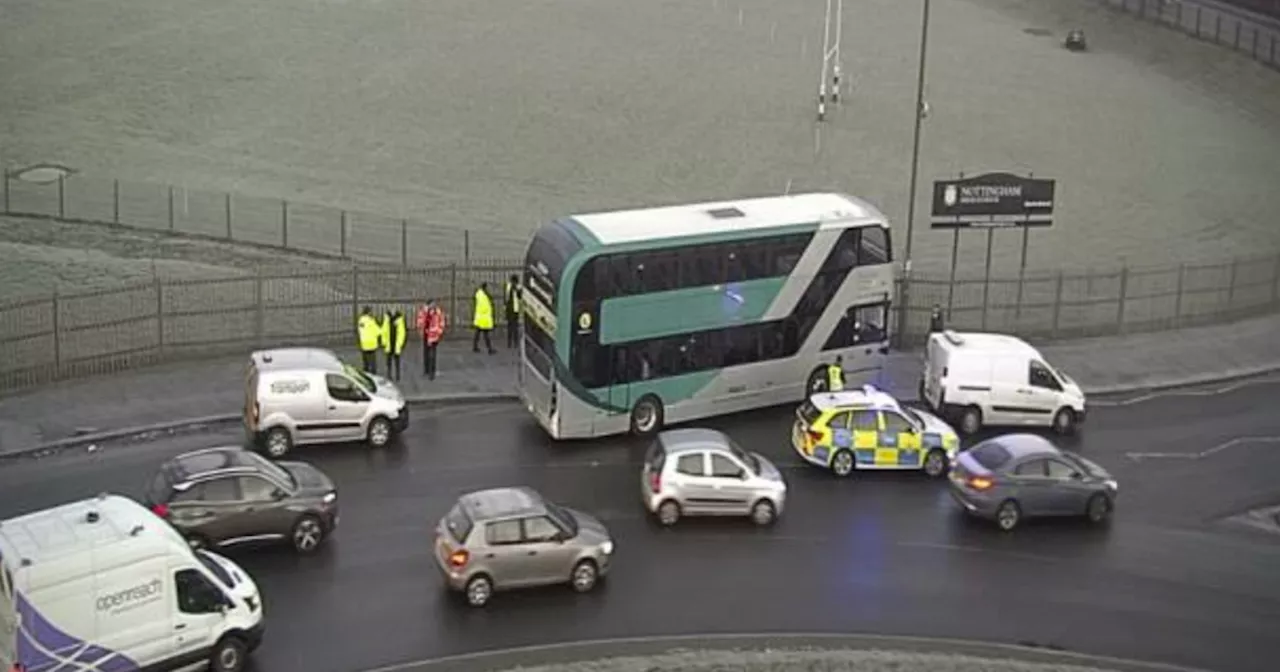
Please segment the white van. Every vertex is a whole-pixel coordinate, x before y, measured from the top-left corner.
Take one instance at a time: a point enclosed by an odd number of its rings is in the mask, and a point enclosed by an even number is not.
[[[272,459],[283,458],[295,445],[357,441],[365,441],[373,447],[381,448],[408,426],[408,412],[403,394],[391,381],[344,364],[333,351],[317,348],[285,348],[252,352],[246,376],[244,422],[251,441]]]
[[[1018,338],[1001,334],[944,331],[930,335],[926,347],[924,371],[920,385],[920,397],[935,413],[953,422],[965,434],[973,434],[983,426],[1047,426],[1062,434],[1072,433],[1085,419],[1085,396],[1073,380],[1049,365],[1035,348]]]
[[[138,503],[121,496],[104,495],[0,522],[0,668],[38,672],[67,669],[119,670],[172,669],[207,661],[212,672],[237,672],[245,667],[247,655],[260,643],[265,623],[258,589],[250,577],[232,561],[209,552],[194,552],[173,528]]]

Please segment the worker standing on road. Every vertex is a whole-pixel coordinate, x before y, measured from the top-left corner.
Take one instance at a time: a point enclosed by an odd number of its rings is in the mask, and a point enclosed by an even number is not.
[[[376,373],[377,352],[381,339],[381,329],[373,315],[370,307],[365,305],[357,323],[359,345],[362,359],[362,365],[365,372],[372,374]]]
[[[407,326],[405,317],[402,311],[396,310],[390,317],[386,349],[387,355],[387,377],[396,381],[401,380],[401,364],[402,356],[407,340]]]
[[[474,296],[473,323],[474,332],[473,337],[473,352],[480,353],[479,344],[482,335],[489,354],[496,354],[496,350],[492,347],[490,334],[494,327],[494,319],[492,302],[488,290],[487,283],[481,283]]]
[[[444,313],[433,298],[428,300],[427,304],[419,310],[416,319],[417,329],[421,332],[423,340],[423,373],[428,379],[435,380],[437,368],[437,347],[441,340],[446,327],[446,318]]]
[[[930,333],[936,333],[944,331],[944,322],[943,313],[940,304],[934,304],[930,316]]]
[[[844,374],[842,366],[843,363],[842,356],[837,356],[835,362],[827,367],[828,389],[829,392],[838,392],[844,390]]]
[[[522,290],[518,276],[514,274],[509,277],[505,287],[504,306],[505,310],[507,341],[507,349],[517,348],[519,341],[519,320],[522,297]]]

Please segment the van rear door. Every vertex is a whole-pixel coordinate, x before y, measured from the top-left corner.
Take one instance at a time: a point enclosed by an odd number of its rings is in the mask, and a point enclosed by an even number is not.
[[[244,399],[243,418],[246,429],[251,433],[257,432],[260,412],[260,407],[257,400],[258,373],[252,359],[247,370],[245,380]]]
[[[0,669],[9,670],[15,666],[17,653],[16,645],[17,639],[16,589],[9,569],[0,557]]]

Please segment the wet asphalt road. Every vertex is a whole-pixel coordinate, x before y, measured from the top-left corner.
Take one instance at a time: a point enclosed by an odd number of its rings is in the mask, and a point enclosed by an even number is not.
[[[791,488],[789,507],[778,526],[763,531],[736,521],[689,521],[672,530],[659,529],[644,517],[636,492],[643,445],[626,439],[554,444],[514,405],[496,405],[418,414],[401,446],[374,453],[357,446],[308,449],[297,454],[326,470],[339,483],[343,522],[330,546],[314,558],[297,558],[277,548],[246,549],[230,553],[254,575],[265,595],[269,635],[254,661],[258,671],[346,672],[432,656],[511,646],[606,637],[712,632],[856,632],[954,637],[1058,647],[1070,650],[1243,672],[1273,670],[1280,653],[1280,538],[1225,529],[1215,521],[1246,508],[1280,500],[1280,446],[1245,442],[1214,451],[1232,438],[1280,436],[1280,419],[1272,405],[1280,386],[1266,383],[1219,395],[1166,397],[1124,406],[1093,408],[1086,432],[1071,445],[1113,471],[1122,484],[1117,518],[1108,529],[1067,522],[1032,524],[1008,536],[958,515],[942,483],[907,474],[873,474],[842,482],[797,462],[785,442],[791,414],[786,408],[713,421],[749,449],[767,454],[785,469]],[[562,588],[499,595],[487,610],[473,611],[442,590],[430,555],[431,527],[460,492],[507,484],[531,484],[553,499],[595,513],[610,526],[618,545],[616,567],[598,593],[580,596]],[[136,494],[157,462],[174,452],[238,441],[238,430],[230,430],[0,465],[0,516],[6,517],[105,490]],[[1132,452],[1182,455],[1129,458]]]

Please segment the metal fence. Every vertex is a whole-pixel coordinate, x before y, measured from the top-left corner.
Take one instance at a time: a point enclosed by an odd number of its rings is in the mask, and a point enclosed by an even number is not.
[[[119,288],[0,304],[0,390],[14,390],[58,380],[114,372],[166,361],[246,352],[257,347],[305,344],[352,344],[355,319],[361,306],[410,308],[429,296],[440,300],[456,326],[469,325],[474,287],[484,280],[495,294],[501,291],[502,280],[519,267],[512,261],[493,262],[420,268],[355,267],[340,271],[275,273],[262,272],[219,279],[170,281],[160,279]],[[1018,333],[1031,338],[1064,338],[1172,328],[1230,320],[1280,309],[1280,254],[1216,264],[1190,264],[1174,267],[1028,276],[1023,278],[964,279],[951,284],[949,279],[914,275],[902,330],[895,328],[902,344],[917,344],[927,332],[930,309],[936,304],[948,308],[948,327]],[[464,337],[466,328],[451,331]]]
[[[478,256],[473,233],[452,228],[442,234],[441,227],[409,219],[400,219],[285,200],[197,190],[179,186],[108,179],[73,173],[55,166],[34,165],[20,169],[6,168],[3,175],[2,210],[5,215],[50,218],[69,222],[90,223],[291,250],[364,262],[398,264],[403,266],[453,262]],[[510,254],[509,247],[499,253]]]
[[[1280,16],[1280,0],[1235,0],[1228,4],[1221,2],[1198,2],[1194,0],[1103,0],[1108,5],[1147,20],[1174,28],[1199,39],[1230,47],[1274,68],[1280,68],[1280,21],[1237,9],[1230,5],[1236,5],[1273,12],[1273,16]]]

